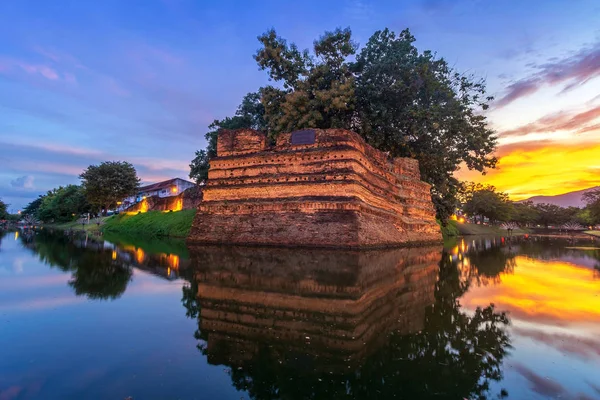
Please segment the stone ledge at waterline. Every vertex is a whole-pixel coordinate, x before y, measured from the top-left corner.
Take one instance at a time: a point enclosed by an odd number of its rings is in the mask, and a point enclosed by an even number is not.
[[[266,136],[255,130],[222,131],[218,136],[217,156],[210,161],[209,177],[188,238],[189,242],[197,243],[355,248],[389,247],[442,241],[430,195],[430,185],[420,181],[418,161],[407,158],[390,158],[385,154],[371,147],[357,133],[338,129],[311,129],[279,135],[275,145],[269,147]]]

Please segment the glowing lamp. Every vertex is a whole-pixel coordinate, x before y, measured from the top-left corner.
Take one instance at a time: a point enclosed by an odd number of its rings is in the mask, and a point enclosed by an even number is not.
[[[173,187],[172,190],[173,193],[176,193],[177,191],[177,187]]]

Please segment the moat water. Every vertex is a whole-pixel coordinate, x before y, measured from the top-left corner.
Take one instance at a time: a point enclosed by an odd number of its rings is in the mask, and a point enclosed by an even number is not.
[[[179,241],[143,241],[133,238],[71,236],[42,229],[37,231],[0,232],[0,399],[278,399],[541,399],[545,398],[600,399],[600,242],[593,239],[523,237],[497,238],[466,237],[441,246],[360,253],[356,252],[208,247],[187,247]]]

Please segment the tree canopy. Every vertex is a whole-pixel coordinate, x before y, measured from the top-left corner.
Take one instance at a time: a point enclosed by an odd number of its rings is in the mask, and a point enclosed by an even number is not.
[[[504,221],[509,221],[512,210],[512,206],[506,193],[496,191],[496,187],[489,185],[473,184],[469,184],[463,194],[464,203],[462,208],[465,213],[471,216],[479,216],[483,219],[484,217],[493,222]]]
[[[596,189],[585,193],[583,197],[587,204],[587,207],[589,211],[589,219],[591,223],[596,224],[600,224],[600,188],[596,188]]]
[[[90,165],[80,176],[87,200],[96,210],[103,209],[105,213],[118,202],[129,196],[135,195],[139,186],[140,180],[133,165],[127,162],[113,161],[107,161],[97,165]]]
[[[485,81],[458,72],[445,61],[430,51],[420,52],[414,45],[415,39],[407,29],[398,34],[386,29],[375,32],[361,51],[353,40],[350,28],[325,33],[313,43],[312,50],[301,50],[295,45],[278,36],[275,30],[270,30],[258,37],[261,46],[254,56],[258,65],[278,86],[268,85],[246,95],[235,116],[212,122],[206,135],[208,146],[205,152],[197,151],[190,176],[198,180],[206,179],[209,159],[214,156],[216,133],[220,129],[252,128],[264,131],[272,140],[280,133],[305,128],[342,128],[352,130],[362,135],[368,143],[394,157],[412,157],[419,160],[422,179],[432,185],[431,193],[439,218],[445,220],[454,210],[459,184],[452,174],[462,165],[482,172],[495,166],[496,160],[492,155],[496,142],[496,135],[488,128],[486,118],[481,112],[487,109],[491,97],[486,96]]]
[[[8,212],[7,210],[9,206],[0,199],[0,220],[3,220],[7,218],[8,216]]]
[[[75,185],[66,185],[68,186],[58,188],[48,191],[46,195],[42,196],[27,206],[23,213],[27,215],[33,215],[42,221],[66,222],[75,218],[84,213],[90,212],[91,207],[86,198],[83,187]]]

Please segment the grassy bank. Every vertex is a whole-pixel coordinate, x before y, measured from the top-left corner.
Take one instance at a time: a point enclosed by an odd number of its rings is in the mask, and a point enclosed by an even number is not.
[[[100,220],[100,225],[99,227],[95,218],[91,220],[89,224],[82,225],[80,219],[68,222],[63,223],[47,224],[43,225],[49,228],[54,228],[62,230],[72,230],[90,232],[99,232],[102,228],[102,226],[107,219],[112,217],[101,217]]]
[[[437,221],[440,226],[441,231],[444,239],[447,239],[453,237],[460,236],[461,234],[457,227],[457,222],[453,220],[449,220],[446,225],[447,226],[443,226],[440,222],[441,221]]]
[[[506,235],[507,231],[506,230],[496,226],[482,225],[466,223],[457,223],[457,228],[462,235]],[[530,231],[526,229],[514,229],[512,234],[521,234],[530,233]]]
[[[586,234],[598,237],[600,237],[600,231],[596,230],[596,231],[591,230],[593,231],[587,231],[583,232],[586,233]]]
[[[102,227],[102,231],[106,234],[114,234],[130,236],[155,237],[175,237],[184,238],[188,236],[196,210],[195,209],[172,212],[151,211],[132,215],[126,214],[121,214],[108,218]]]

